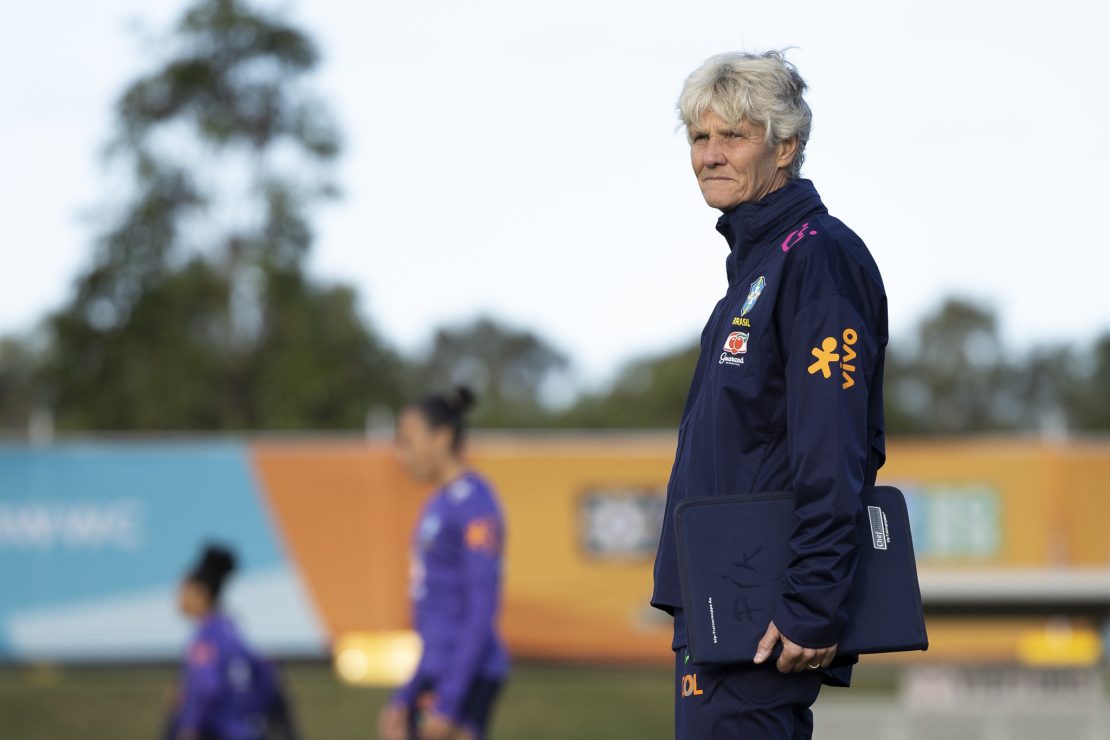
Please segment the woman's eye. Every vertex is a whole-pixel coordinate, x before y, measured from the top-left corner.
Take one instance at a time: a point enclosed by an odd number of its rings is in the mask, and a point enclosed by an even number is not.
[[[693,138],[694,142],[704,141],[708,139],[708,136],[705,134],[696,134]]]

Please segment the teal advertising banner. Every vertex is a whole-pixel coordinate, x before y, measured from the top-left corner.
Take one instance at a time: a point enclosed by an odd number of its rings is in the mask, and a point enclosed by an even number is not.
[[[0,445],[0,649],[0,659],[159,659],[177,656],[188,635],[188,625],[176,612],[176,586],[204,543],[216,540],[230,545],[238,555],[239,569],[228,586],[227,607],[253,642],[268,651],[289,654],[322,654],[324,635],[296,568],[285,552],[251,467],[245,443],[223,442],[65,444],[45,449]]]

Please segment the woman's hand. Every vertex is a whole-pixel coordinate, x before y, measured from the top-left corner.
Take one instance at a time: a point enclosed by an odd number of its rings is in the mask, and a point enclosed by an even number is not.
[[[461,729],[444,715],[431,711],[426,714],[422,723],[420,731],[420,740],[455,740],[461,736]]]
[[[806,671],[829,666],[836,655],[838,645],[822,648],[809,648],[796,644],[780,632],[772,620],[758,645],[754,663],[759,664],[765,661],[770,655],[776,643],[782,641],[783,649],[776,664],[780,672],[786,673]]]
[[[378,735],[381,740],[408,740],[408,729],[409,713],[406,707],[399,705],[391,704],[382,709],[378,718]]]

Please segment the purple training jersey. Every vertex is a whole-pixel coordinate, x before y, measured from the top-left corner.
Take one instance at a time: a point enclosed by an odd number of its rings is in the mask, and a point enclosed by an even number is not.
[[[265,734],[268,717],[279,698],[276,673],[271,665],[254,654],[245,644],[231,620],[222,614],[215,612],[202,622],[189,646],[181,681],[181,704],[172,722],[173,734],[191,732],[203,737],[216,737],[227,740],[256,740]]]
[[[410,584],[414,625],[423,640],[423,655],[413,678],[395,694],[394,702],[413,708],[423,687],[431,686],[436,699],[431,709],[459,722],[468,690],[476,679],[502,679],[508,671],[508,655],[498,635],[496,621],[500,599],[502,560],[505,526],[500,507],[491,486],[477,474],[469,472],[438,490],[424,507],[413,539]]]

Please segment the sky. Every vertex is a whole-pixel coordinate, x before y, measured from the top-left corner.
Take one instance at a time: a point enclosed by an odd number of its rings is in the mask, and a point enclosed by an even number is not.
[[[950,295],[973,299],[997,310],[1005,338],[1017,352],[1039,345],[1085,341],[1110,328],[1110,229],[1105,225],[1110,150],[1101,139],[1110,122],[1110,50],[1105,41],[1110,5],[1103,2],[716,2],[562,0],[558,3],[304,0],[278,5],[315,37],[324,55],[314,83],[343,128],[346,149],[337,172],[344,199],[318,210],[310,270],[321,279],[352,283],[361,295],[361,310],[395,346],[412,353],[424,351],[434,328],[488,315],[536,333],[571,356],[576,383],[600,386],[631,358],[662,353],[693,341],[725,286],[725,241],[713,230],[717,215],[700,197],[673,107],[685,76],[710,55],[726,50],[794,47],[789,56],[807,80],[814,125],[803,174],[813,180],[830,210],[865,240],[881,268],[889,297],[892,344],[910,340],[915,323]],[[0,334],[24,332],[69,297],[75,275],[88,263],[98,210],[114,200],[98,154],[111,132],[111,105],[126,83],[159,62],[157,38],[186,6],[181,1],[7,2],[0,13]]]

